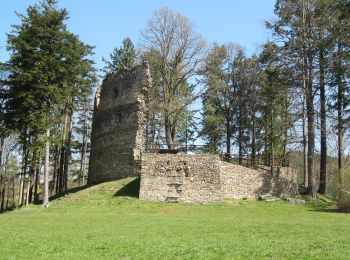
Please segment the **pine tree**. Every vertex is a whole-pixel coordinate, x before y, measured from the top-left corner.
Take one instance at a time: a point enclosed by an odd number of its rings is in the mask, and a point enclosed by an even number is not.
[[[236,129],[238,132],[239,153],[242,154],[244,115],[245,111],[245,101],[243,100],[245,96],[245,74],[245,59],[243,51],[240,46],[232,44],[228,44],[226,45],[215,45],[205,59],[205,65],[203,70],[204,82],[207,88],[204,99],[207,104],[207,109],[211,110],[211,106],[214,106],[214,113],[218,112],[218,116],[217,120],[223,120],[224,132],[226,136],[226,154],[230,156],[233,136]],[[238,124],[239,124],[238,129],[233,126]],[[212,135],[213,140],[218,138]],[[208,125],[209,128],[213,127]]]
[[[136,59],[136,50],[133,43],[129,37],[126,37],[122,42],[122,46],[118,48],[117,46],[110,55],[110,61],[104,58],[102,59],[105,63],[106,64],[103,70],[106,73],[119,71],[121,69],[125,69],[125,68],[129,69],[133,67],[135,65]]]
[[[219,152],[222,144],[225,131],[224,130],[224,118],[221,114],[220,111],[210,99],[204,94],[202,101],[203,108],[202,119],[202,128],[200,132],[200,136],[205,140],[206,144],[206,150],[211,153]]]
[[[68,31],[65,24],[68,14],[65,9],[57,9],[55,0],[46,0],[37,5],[29,6],[26,15],[20,15],[21,25],[14,25],[12,30],[8,37],[8,49],[10,53],[10,59],[6,64],[6,68],[9,72],[7,84],[8,88],[5,101],[6,119],[8,127],[16,130],[20,135],[21,141],[25,148],[34,147],[45,147],[44,206],[48,206],[49,159],[50,141],[51,137],[50,131],[62,112],[68,107],[72,109],[74,100],[90,91],[93,78],[92,62],[87,58],[92,52],[92,47],[84,44],[73,34]]]
[[[316,89],[314,69],[318,49],[317,46],[318,33],[315,27],[315,20],[312,15],[317,1],[313,0],[290,1],[284,0],[277,0],[275,7],[275,13],[279,18],[272,23],[267,23],[269,29],[271,29],[276,40],[282,45],[283,59],[288,61],[288,65],[294,69],[294,75],[298,75],[296,87],[301,85],[304,94],[305,102],[305,122],[307,125],[307,143],[305,140],[305,152],[307,149],[307,155],[305,155],[305,162],[307,170],[308,187],[310,196],[315,198],[316,192],[314,165],[315,139],[315,97],[314,93]]]
[[[260,111],[262,118],[263,137],[265,144],[264,152],[272,171],[274,165],[284,166],[286,159],[286,151],[289,140],[288,132],[292,126],[292,122],[290,108],[290,93],[289,89],[292,84],[289,80],[291,73],[289,69],[282,64],[279,56],[280,50],[276,44],[269,43],[264,46],[263,52],[260,55],[260,60],[262,72],[260,79],[260,88],[259,95],[261,100]]]

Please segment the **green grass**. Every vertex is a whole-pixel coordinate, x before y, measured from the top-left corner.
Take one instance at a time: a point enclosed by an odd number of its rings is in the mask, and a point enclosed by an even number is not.
[[[270,258],[274,259],[289,258],[308,259],[312,258],[345,259],[350,256],[350,215],[325,211],[326,202],[320,202],[315,205],[308,203],[304,206],[291,205],[284,201],[271,202],[242,200],[206,205],[189,205],[142,201],[135,198],[138,183],[132,178],[101,184],[52,201],[49,209],[44,209],[40,206],[32,206],[0,215],[0,259],[36,259],[40,258],[53,259],[99,259],[103,258],[164,259],[184,258],[245,259]]]

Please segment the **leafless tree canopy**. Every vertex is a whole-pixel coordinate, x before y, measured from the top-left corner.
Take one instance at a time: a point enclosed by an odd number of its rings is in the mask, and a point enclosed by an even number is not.
[[[160,75],[160,104],[164,119],[166,141],[169,147],[175,143],[176,131],[176,126],[179,116],[184,110],[197,96],[192,89],[189,91],[184,90],[188,84],[187,80],[196,74],[202,63],[205,50],[205,43],[200,34],[195,31],[192,23],[185,17],[167,8],[162,8],[154,12],[153,17],[149,20],[147,29],[142,32],[142,46],[146,51],[154,53],[151,56],[153,67]]]

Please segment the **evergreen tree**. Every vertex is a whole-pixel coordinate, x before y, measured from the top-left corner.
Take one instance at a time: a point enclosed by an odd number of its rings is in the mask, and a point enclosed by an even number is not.
[[[305,164],[307,170],[308,188],[311,197],[316,197],[316,191],[314,166],[315,138],[315,97],[314,93],[316,89],[314,69],[316,64],[317,49],[317,40],[319,36],[315,27],[315,19],[313,19],[312,13],[315,8],[315,0],[288,1],[284,0],[277,0],[275,7],[275,13],[279,18],[272,23],[268,23],[268,27],[272,30],[274,36],[279,43],[282,43],[283,58],[288,61],[288,65],[294,69],[294,75],[298,74],[297,85],[302,87],[304,93],[305,103],[305,122],[307,125],[307,138],[305,144],[305,152],[307,149],[307,154],[305,154]]]
[[[238,138],[237,138],[240,148],[242,148],[243,136],[243,122],[245,110],[245,101],[242,99],[245,97],[244,86],[245,77],[244,73],[245,63],[244,53],[241,47],[233,44],[229,44],[225,45],[215,45],[205,59],[205,65],[203,70],[204,82],[207,87],[204,99],[206,104],[205,108],[209,113],[204,114],[211,117],[206,119],[203,122],[211,123],[203,128],[206,130],[213,128],[212,122],[214,114],[217,118],[213,120],[218,122],[223,121],[224,131],[226,138],[226,152],[228,156],[231,154],[232,139],[236,130],[238,130]],[[217,141],[219,132],[213,129],[209,131],[215,135],[210,138]],[[240,155],[243,149],[239,149]],[[238,124],[238,128],[233,127]]]
[[[262,120],[261,122],[263,130],[262,134],[265,147],[264,154],[267,159],[267,163],[271,166],[271,172],[274,165],[279,165],[283,166],[286,159],[286,151],[289,140],[288,132],[292,126],[292,122],[290,112],[290,100],[289,102],[290,95],[289,90],[291,83],[288,79],[292,76],[289,70],[281,64],[279,54],[279,49],[274,43],[269,43],[264,46],[264,49],[260,56],[260,60],[262,72],[260,80],[260,89],[259,94],[261,101],[260,112],[262,115]]]
[[[106,65],[102,70],[106,73],[118,71],[121,69],[129,68],[128,69],[132,68],[135,64],[136,60],[136,50],[133,43],[129,37],[127,37],[122,41],[122,45],[120,48],[116,47],[110,55],[110,61],[104,58],[103,59]]]
[[[205,140],[206,144],[206,150],[211,153],[219,152],[223,141],[224,133],[224,118],[221,114],[220,111],[211,100],[204,95],[202,99],[203,110],[202,117],[202,128],[200,132],[200,136]]]
[[[57,9],[55,0],[46,0],[37,5],[29,6],[26,15],[19,15],[22,24],[13,26],[13,30],[8,35],[8,49],[10,53],[10,59],[6,64],[6,68],[9,72],[7,84],[8,88],[5,94],[5,100],[6,120],[8,127],[15,129],[20,135],[21,141],[25,148],[28,149],[27,141],[31,139],[30,146],[35,147],[41,147],[45,144],[44,204],[48,207],[48,189],[49,151],[50,131],[64,109],[68,106],[72,107],[75,99],[86,94],[90,91],[93,74],[92,61],[87,58],[92,52],[92,47],[84,44],[73,34],[68,31],[65,24],[68,14],[65,9]]]

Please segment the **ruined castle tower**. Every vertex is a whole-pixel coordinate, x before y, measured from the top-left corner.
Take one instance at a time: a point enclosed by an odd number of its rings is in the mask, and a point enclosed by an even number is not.
[[[90,184],[132,176],[137,176],[140,172],[140,166],[142,143],[142,138],[146,114],[145,98],[151,85],[150,73],[148,64],[144,63],[131,69],[125,69],[115,73],[108,74],[104,80],[102,85],[101,92],[96,95],[95,106],[93,118],[91,148],[88,178],[88,184]]]

